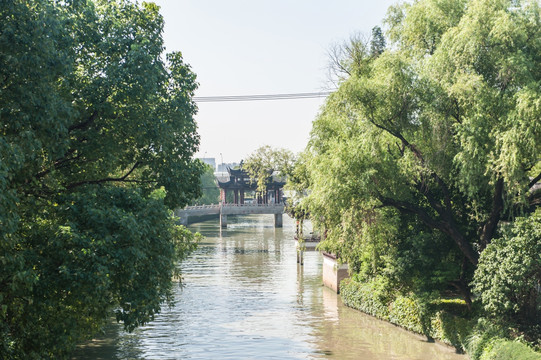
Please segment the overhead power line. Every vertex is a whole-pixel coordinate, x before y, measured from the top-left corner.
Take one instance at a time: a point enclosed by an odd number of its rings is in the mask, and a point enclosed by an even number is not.
[[[328,91],[323,92],[300,93],[280,94],[271,94],[249,95],[220,96],[209,96],[193,97],[193,100],[198,103],[207,102],[222,102],[245,101],[256,101],[279,100],[308,99],[313,98],[319,98],[328,96],[332,92]]]

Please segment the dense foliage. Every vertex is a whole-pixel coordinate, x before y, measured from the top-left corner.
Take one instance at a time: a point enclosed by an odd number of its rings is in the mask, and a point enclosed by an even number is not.
[[[533,352],[527,345],[519,342],[502,339],[497,340],[489,343],[487,347],[484,349],[483,354],[478,360],[541,360],[541,354]]]
[[[511,224],[505,225],[500,238],[494,240],[483,252],[474,278],[475,292],[480,294],[481,301],[487,312],[497,321],[528,323],[532,325],[541,323],[541,209],[538,209],[532,216],[517,219]]]
[[[272,175],[275,174],[281,177],[288,175],[292,170],[293,163],[295,158],[293,153],[286,149],[275,149],[267,145],[265,145],[257,149],[244,160],[242,164],[242,169],[246,171],[254,182],[257,184],[257,191],[261,192],[265,191]]]
[[[196,110],[192,97],[197,85],[194,75],[179,53],[167,54],[167,62],[163,58],[163,20],[154,4],[137,4],[126,0],[110,1],[90,1],[1,1],[0,13],[0,358],[64,358],[77,342],[96,332],[113,311],[128,329],[149,321],[170,296],[177,263],[193,248],[196,238],[184,228],[176,227],[170,215],[170,208],[184,205],[199,195],[198,182],[203,168],[192,159],[199,141],[193,116]]]
[[[489,311],[495,310],[509,314],[525,311],[538,318],[538,288],[539,236],[540,223],[537,215],[529,220],[518,220],[517,216],[529,217],[541,203],[541,190],[534,185],[541,179],[541,35],[541,14],[539,1],[483,0],[419,0],[392,7],[386,20],[389,47],[384,51],[372,51],[376,45],[360,42],[358,37],[332,60],[335,67],[342,70],[337,90],[327,100],[313,126],[311,138],[294,181],[308,190],[302,205],[327,237],[320,247],[338,255],[364,282],[376,279],[394,292],[394,296],[434,293],[444,296],[460,296],[472,307],[471,282],[476,272],[476,291]],[[509,288],[506,282],[517,277],[517,271],[525,276],[536,276],[532,281],[525,280]],[[493,269],[498,261],[504,268],[501,282],[495,282]],[[504,230],[501,223],[509,223],[512,230]],[[526,318],[516,318],[523,326]]]
[[[444,300],[432,298],[428,296],[419,296],[412,294],[394,297],[387,287],[383,278],[377,278],[367,281],[355,277],[341,282],[341,296],[346,305],[419,334],[423,334],[429,338],[438,340],[461,349],[471,332],[475,321],[467,316],[464,316],[467,308],[463,300]]]
[[[466,350],[470,359],[475,360],[541,360],[541,353],[536,352],[523,341],[505,339],[505,331],[500,327],[494,326],[492,320],[478,319],[468,310],[464,301],[435,299],[428,296],[419,296],[412,294],[405,296],[392,297],[382,278],[375,278],[367,281],[354,277],[341,282],[341,296],[346,305],[392,323],[409,330],[443,342],[453,346],[459,350]]]
[[[215,204],[219,203],[220,199],[220,190],[218,187],[214,173],[214,169],[209,164],[203,164],[204,168],[204,171],[201,175],[200,180],[200,184],[202,191],[201,196],[196,199],[192,201],[192,205],[206,205]]]
[[[532,350],[528,345],[518,341],[513,341],[501,338],[492,338],[482,342],[476,343],[477,347],[472,347],[469,353],[473,354],[470,358],[473,360],[541,360],[541,354]]]

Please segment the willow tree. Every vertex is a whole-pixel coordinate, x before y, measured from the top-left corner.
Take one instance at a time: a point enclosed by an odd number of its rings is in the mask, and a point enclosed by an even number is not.
[[[306,202],[316,222],[329,230],[325,248],[336,253],[367,276],[395,276],[405,288],[444,288],[453,284],[469,302],[469,283],[478,264],[480,254],[493,239],[502,221],[512,221],[515,215],[529,212],[540,203],[541,194],[532,188],[541,177],[541,113],[540,14],[538,2],[488,1],[422,0],[391,8],[386,22],[391,46],[376,58],[366,53],[363,61],[351,61],[350,75],[342,80],[338,90],[330,96],[314,124],[307,152],[310,156],[310,194]]]
[[[184,257],[194,245],[194,237],[184,229],[175,226],[170,214],[170,208],[184,205],[201,191],[197,187],[202,167],[192,159],[199,142],[193,115],[197,110],[192,98],[196,85],[194,74],[178,52],[163,57],[163,20],[156,5],[126,1],[65,1],[39,0],[31,1],[3,1],[0,10],[0,259],[0,358],[65,358],[75,344],[96,332],[113,311],[129,330],[152,319],[164,300],[171,299],[172,277],[177,271],[176,262]]]

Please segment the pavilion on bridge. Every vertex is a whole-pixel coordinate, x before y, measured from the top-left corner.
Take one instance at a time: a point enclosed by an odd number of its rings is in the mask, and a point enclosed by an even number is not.
[[[222,204],[226,204],[228,192],[233,194],[233,204],[245,204],[245,198],[246,192],[255,192],[253,203],[260,204],[283,204],[283,189],[285,182],[278,180],[272,175],[268,176],[266,190],[262,192],[257,190],[257,185],[255,181],[252,181],[247,172],[242,169],[232,169],[228,167],[229,179],[228,181],[221,181],[217,178],[217,182],[220,189],[220,200]]]

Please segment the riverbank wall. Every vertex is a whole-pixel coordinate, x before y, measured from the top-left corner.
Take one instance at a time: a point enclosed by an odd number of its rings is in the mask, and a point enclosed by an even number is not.
[[[340,293],[340,286],[341,282],[349,276],[348,264],[342,264],[338,263],[336,256],[330,253],[322,252],[323,260],[323,267],[322,274],[323,284],[331,289],[337,293]]]
[[[391,296],[377,281],[371,282],[361,282],[352,277],[342,281],[340,285],[342,299],[345,305],[418,334],[426,336],[429,341],[438,341],[454,347],[459,352],[466,352],[471,360],[541,360],[541,354],[533,350],[525,344],[482,332],[477,329],[478,319],[466,313],[466,306],[461,300],[435,300],[429,301],[413,296]]]

